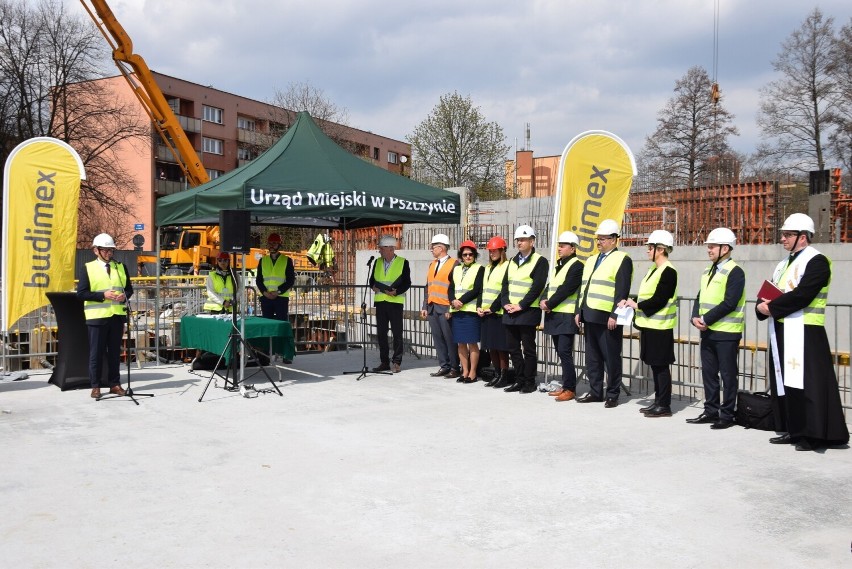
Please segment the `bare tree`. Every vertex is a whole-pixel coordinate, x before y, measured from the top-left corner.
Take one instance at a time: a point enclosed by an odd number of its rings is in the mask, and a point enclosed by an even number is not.
[[[115,152],[117,145],[126,139],[140,144],[150,139],[150,125],[131,110],[107,95],[101,83],[95,80],[101,75],[100,69],[107,56],[103,39],[93,24],[86,17],[69,14],[60,0],[42,0],[33,7],[23,0],[0,0],[0,157],[4,161],[15,144],[36,136],[51,136],[67,142],[78,152],[86,168],[87,178],[81,187],[78,242],[88,247],[94,234],[109,230],[119,239],[127,235],[129,204],[139,196],[139,189]]]
[[[492,199],[505,193],[505,159],[509,150],[502,128],[495,122],[487,122],[479,108],[474,106],[469,96],[464,97],[455,92],[443,95],[428,117],[417,126],[412,134],[405,137],[412,146],[414,176],[422,181],[443,187],[456,186],[467,186],[480,199]]]
[[[761,90],[762,98],[758,121],[763,133],[771,142],[761,145],[757,152],[778,165],[803,172],[825,169],[825,143],[829,118],[836,110],[838,99],[837,85],[831,74],[834,43],[833,18],[825,18],[819,9],[815,8],[799,28],[792,33],[782,44],[782,48],[773,64],[774,69],[781,74],[781,78],[770,83]]]
[[[642,153],[644,166],[653,173],[648,183],[660,188],[695,187],[700,183],[707,184],[719,183],[722,176],[722,166],[732,159],[727,137],[738,135],[738,130],[732,123],[734,116],[723,107],[721,94],[716,98],[711,96],[711,81],[706,70],[698,66],[689,69],[684,77],[676,82],[673,96],[659,113],[657,119],[658,126],[654,133],[646,139]],[[723,177],[727,179],[731,176],[727,174]]]
[[[296,82],[288,84],[284,90],[276,90],[270,103],[276,108],[269,120],[272,122],[272,134],[276,140],[282,136],[295,121],[299,112],[307,111],[318,125],[323,132],[338,144],[350,151],[354,150],[346,137],[346,132],[349,122],[348,109],[338,106],[328,98],[323,90],[306,82]]]
[[[849,23],[842,27],[838,34],[833,48],[831,72],[837,83],[839,98],[833,112],[829,114],[829,120],[835,128],[829,135],[828,141],[831,152],[840,163],[845,172],[848,186],[849,175],[852,171],[852,18]]]

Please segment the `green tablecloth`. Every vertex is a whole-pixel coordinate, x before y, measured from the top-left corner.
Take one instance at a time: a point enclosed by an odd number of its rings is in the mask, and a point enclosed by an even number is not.
[[[184,316],[181,320],[181,328],[180,332],[181,344],[184,348],[194,348],[217,354],[221,354],[226,347],[232,327],[232,319],[209,318],[194,316]],[[272,353],[280,355],[285,359],[293,360],[295,353],[295,346],[293,332],[290,322],[256,317],[247,317],[245,323],[244,338],[260,351],[267,354],[270,350],[270,339]],[[230,359],[230,354],[226,354],[226,359]],[[237,320],[238,330],[241,322]]]

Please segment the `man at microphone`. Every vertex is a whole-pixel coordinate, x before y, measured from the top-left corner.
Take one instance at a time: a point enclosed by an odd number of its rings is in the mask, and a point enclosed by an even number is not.
[[[118,395],[125,395],[125,391],[120,384],[120,368],[121,344],[127,317],[127,300],[134,293],[125,264],[112,260],[116,246],[112,237],[104,232],[96,236],[93,241],[93,251],[97,258],[86,264],[77,286],[77,296],[83,301],[89,341],[89,374],[92,398],[97,399],[101,397],[100,384],[104,356],[106,354],[109,392]]]
[[[373,265],[368,284],[375,294],[374,300],[376,312],[377,335],[380,354],[380,365],[372,369],[373,372],[390,371],[394,373],[400,372],[403,352],[403,312],[406,292],[411,286],[409,262],[395,253],[397,242],[396,238],[390,235],[383,235],[379,242],[380,257]],[[393,336],[393,356],[389,358],[388,329],[389,325]],[[375,258],[371,256],[370,263]]]

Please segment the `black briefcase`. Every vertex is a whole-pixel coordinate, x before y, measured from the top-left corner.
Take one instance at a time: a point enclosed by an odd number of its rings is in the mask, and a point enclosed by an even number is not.
[[[755,429],[769,431],[775,431],[775,424],[770,395],[764,392],[753,393],[746,391],[739,391],[737,397],[737,406],[735,414],[735,423],[745,428]]]

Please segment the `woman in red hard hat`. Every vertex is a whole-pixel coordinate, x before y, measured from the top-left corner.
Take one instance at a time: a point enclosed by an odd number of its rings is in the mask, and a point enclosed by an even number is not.
[[[509,362],[509,345],[502,319],[503,310],[500,300],[500,294],[504,277],[508,268],[506,252],[508,243],[500,236],[493,236],[485,245],[489,255],[489,263],[485,269],[481,305],[478,311],[481,321],[481,349],[488,351],[495,374],[492,380],[484,384],[489,387],[505,387],[511,384],[508,376]]]
[[[450,283],[449,292],[453,336],[458,346],[458,352],[462,373],[457,382],[472,383],[477,381],[477,367],[479,359],[480,321],[478,314],[481,299],[484,267],[476,263],[478,252],[474,241],[466,240],[461,243],[458,252],[458,257],[461,262],[454,267]]]

